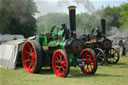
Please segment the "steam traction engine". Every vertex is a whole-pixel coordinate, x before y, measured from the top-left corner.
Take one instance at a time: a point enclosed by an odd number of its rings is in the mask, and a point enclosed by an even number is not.
[[[75,6],[71,6],[67,8],[69,8],[70,20],[70,30],[67,29],[66,25],[62,25],[61,29],[55,26],[52,28],[50,33],[43,34],[39,34],[36,38],[35,40],[30,40],[25,42],[23,49],[23,53],[22,58],[23,65],[26,72],[32,73],[36,73],[40,72],[41,68],[44,66],[52,66],[54,73],[59,77],[65,77],[68,75],[70,68],[70,66],[79,66],[81,70],[84,74],[91,75],[95,73],[97,69],[97,61],[95,53],[92,49],[88,48],[84,49],[85,45],[81,40],[76,38],[76,34],[75,33],[76,29],[75,12]]]
[[[99,65],[103,65],[105,62],[106,61],[108,62],[106,63],[112,64],[116,64],[119,60],[120,56],[119,58],[119,54],[117,50],[113,48],[112,47],[112,41],[106,38],[105,19],[102,18],[101,20],[101,24],[102,32],[97,28],[94,28],[90,34],[86,35],[85,34],[79,37],[84,41],[85,41],[86,45],[87,46],[93,48],[95,51],[97,56],[98,62]]]

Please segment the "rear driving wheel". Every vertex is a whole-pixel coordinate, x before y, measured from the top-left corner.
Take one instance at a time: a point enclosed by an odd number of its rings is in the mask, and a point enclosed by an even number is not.
[[[84,73],[82,74],[91,75],[95,74],[95,73],[97,69],[98,63],[97,61],[95,52],[91,49],[87,48],[89,49],[85,49],[82,51],[80,56],[82,60],[83,60],[85,65],[82,67],[80,67],[82,72]]]
[[[52,64],[54,72],[58,77],[66,77],[68,75],[69,71],[69,59],[67,53],[63,50],[56,50],[53,56]]]
[[[111,64],[115,64],[119,61],[120,57],[118,51],[114,48],[109,49],[111,50],[106,50],[105,52],[107,56],[107,60],[106,58],[107,63]]]
[[[42,59],[42,51],[41,47],[39,43],[33,40],[28,40],[30,41],[26,41],[23,47],[22,56],[22,61],[24,68],[26,71],[27,72],[32,73],[36,73],[40,72],[42,65],[42,61],[41,63]]]

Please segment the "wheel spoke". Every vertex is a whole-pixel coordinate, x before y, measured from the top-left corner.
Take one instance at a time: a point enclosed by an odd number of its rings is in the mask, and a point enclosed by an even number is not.
[[[27,71],[29,71],[31,69],[32,65],[32,63],[30,63],[29,67],[28,65]]]
[[[87,61],[88,59],[88,54],[86,52],[86,57],[85,57]]]
[[[82,58],[83,59],[85,59],[86,58],[87,60],[87,53],[83,53]],[[84,56],[84,54],[85,54],[85,55]]]
[[[92,56],[93,55],[89,56],[89,60],[91,60]]]
[[[31,52],[31,48],[29,43],[27,46],[30,52]]]
[[[31,54],[27,51],[25,51],[25,53],[30,55]]]
[[[100,56],[100,52],[98,52],[97,56]]]
[[[56,63],[60,63],[60,61],[56,61]]]
[[[62,61],[62,54],[60,54],[60,61]]]
[[[59,61],[60,61],[58,57],[56,58],[58,62]]]
[[[64,65],[62,66],[67,66],[66,61],[63,61]]]
[[[33,60],[35,60],[35,55],[36,57],[35,52],[33,52],[31,53],[32,59]]]
[[[61,69],[61,67],[59,67],[58,71],[57,69],[58,73],[60,73]]]
[[[32,67],[34,70],[35,66],[35,61],[33,61],[32,63]]]
[[[32,67],[32,63],[31,63],[28,68],[30,69]]]
[[[28,59],[24,61],[26,62],[26,63],[31,61],[31,59]]]
[[[62,68],[64,72],[66,71],[64,67],[62,65],[61,69]]]
[[[57,64],[56,66],[57,70],[59,67]]]
[[[86,59],[86,63],[87,65],[89,60],[87,59]]]

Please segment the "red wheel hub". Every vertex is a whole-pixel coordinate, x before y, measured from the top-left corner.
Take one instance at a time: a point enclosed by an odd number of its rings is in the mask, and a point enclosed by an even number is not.
[[[24,45],[23,50],[22,60],[24,68],[25,68],[26,72],[32,73],[34,70],[36,64],[36,60],[35,57],[36,59],[36,54],[35,49],[31,42],[27,41]]]

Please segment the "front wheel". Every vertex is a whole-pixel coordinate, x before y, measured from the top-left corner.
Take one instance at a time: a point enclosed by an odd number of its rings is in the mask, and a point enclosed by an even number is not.
[[[59,77],[67,77],[67,76],[69,72],[69,68],[70,70],[69,65],[69,58],[67,54],[64,50],[56,50],[53,56],[52,63],[53,70],[55,74]]]
[[[83,60],[85,65],[82,67],[80,67],[82,72],[84,73],[82,74],[91,75],[95,74],[95,73],[97,69],[98,64],[95,52],[91,49],[89,48],[87,49],[85,49],[82,51],[80,56],[82,60]]]

